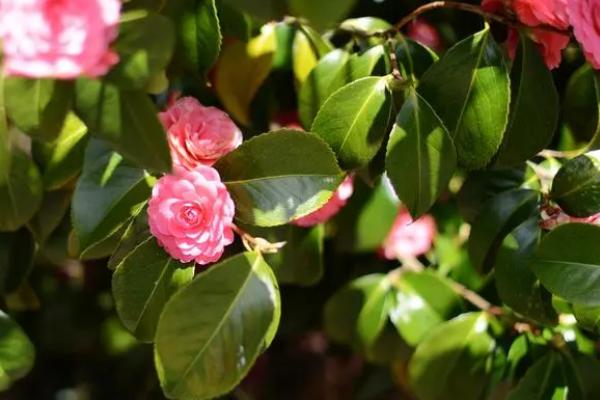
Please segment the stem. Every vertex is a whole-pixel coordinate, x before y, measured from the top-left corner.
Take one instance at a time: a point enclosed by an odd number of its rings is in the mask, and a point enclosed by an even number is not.
[[[272,243],[263,238],[253,236],[243,230],[237,226],[232,224],[233,231],[239,235],[245,248],[249,251],[256,251],[262,254],[272,254],[276,253],[285,246],[286,242],[280,242]]]
[[[394,79],[398,81],[402,81],[404,80],[401,74],[397,57],[393,42],[390,37],[387,41],[387,43],[389,51],[389,56],[391,64],[392,69],[391,73]]]
[[[476,307],[493,315],[500,316],[504,314],[503,310],[499,307],[492,304],[488,301],[476,293],[470,290],[461,284],[452,280],[449,280],[453,290],[462,297]]]

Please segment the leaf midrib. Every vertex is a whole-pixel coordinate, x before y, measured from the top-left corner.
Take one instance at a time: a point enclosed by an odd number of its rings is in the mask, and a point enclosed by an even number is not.
[[[239,185],[252,183],[256,182],[273,180],[280,179],[308,178],[321,178],[319,177],[325,178],[341,176],[341,173],[334,174],[299,174],[281,175],[266,177],[252,178],[243,180],[231,181],[222,181],[226,185]]]

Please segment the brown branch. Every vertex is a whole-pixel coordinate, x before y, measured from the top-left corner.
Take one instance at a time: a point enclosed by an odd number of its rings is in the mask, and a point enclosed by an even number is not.
[[[449,280],[452,288],[455,292],[466,300],[473,305],[481,310],[497,316],[505,315],[504,314],[503,310],[499,307],[492,304],[481,296],[455,281]]]
[[[256,251],[262,254],[273,254],[278,252],[282,248],[286,245],[286,242],[280,242],[272,243],[263,238],[253,236],[243,230],[236,225],[232,225],[233,231],[239,235],[245,248],[249,251]]]

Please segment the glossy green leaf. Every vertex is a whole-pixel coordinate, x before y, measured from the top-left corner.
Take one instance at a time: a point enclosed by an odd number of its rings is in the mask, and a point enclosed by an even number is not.
[[[418,345],[432,329],[450,318],[460,307],[460,298],[446,281],[433,273],[425,271],[420,273],[414,272],[404,272],[394,284],[394,301],[389,313],[390,318],[400,334],[409,345],[414,346]]]
[[[177,292],[167,303],[160,318],[156,334],[155,359],[162,388],[168,398],[210,399],[225,394],[234,388],[248,372],[259,354],[271,343],[278,327],[280,312],[280,300],[278,287],[272,272],[258,253],[244,253],[213,266],[201,273],[188,285]]]
[[[349,14],[357,2],[357,0],[330,0],[326,2],[319,0],[287,0],[291,13],[296,16],[302,17],[308,20],[310,24],[320,29],[331,28],[337,22]]]
[[[537,212],[539,194],[533,190],[518,189],[501,193],[493,198],[485,205],[471,231],[468,247],[469,254],[472,264],[481,271],[489,271],[493,266],[496,253],[505,236],[522,223]]]
[[[73,83],[66,81],[43,79],[30,79],[18,77],[6,78],[4,90],[6,112],[10,120],[21,130],[34,138],[49,141],[54,140],[60,132],[65,118],[70,108],[73,91]]]
[[[583,141],[587,141],[593,138],[597,132],[600,132],[600,99],[598,95],[600,89],[598,86],[599,82],[595,76],[595,70],[588,64],[584,64],[570,77],[565,90],[563,106],[563,117],[566,125],[577,139]]]
[[[432,50],[421,44],[408,38],[403,36],[399,37],[395,52],[402,75],[407,78],[411,77],[420,78],[429,68],[433,64],[438,61],[439,57]]]
[[[460,42],[448,51],[440,61],[432,66],[423,76],[418,91],[434,109],[447,127],[455,141],[459,164],[470,169],[478,169],[488,164],[499,148],[508,121],[510,88],[508,71],[500,47],[494,42],[488,27],[482,31]]]
[[[91,134],[107,141],[119,152],[124,156],[136,162],[139,166],[154,171],[160,172],[171,171],[171,161],[165,132],[157,117],[157,110],[147,95],[138,91],[123,91],[110,84],[84,79],[77,81],[75,111],[87,126]]]
[[[194,274],[194,269],[191,265],[186,268],[169,256],[158,244],[155,238],[151,236],[123,259],[114,272],[112,279],[112,290],[117,312],[124,326],[137,338],[142,341],[149,342],[153,341],[160,314],[169,298],[179,289],[191,281]]]
[[[171,59],[175,42],[175,37],[173,25],[169,19],[159,14],[149,14],[143,11],[139,10],[123,14],[119,29],[119,35],[114,44],[115,51],[119,54],[119,62],[106,77],[119,86],[126,89],[143,89],[154,75],[164,71]],[[172,0],[169,4],[176,2]]]
[[[171,17],[175,27],[177,41],[174,59],[180,64],[184,71],[197,75],[203,78],[216,61],[220,51],[222,39],[215,0],[169,0],[164,13]]]
[[[354,32],[370,34],[391,28],[391,24],[383,19],[372,17],[360,17],[358,18],[353,18],[344,20],[340,25],[339,28],[344,31],[350,32]]]
[[[132,217],[119,240],[118,245],[110,257],[107,267],[110,269],[114,269],[122,262],[125,257],[136,249],[140,245],[146,241],[151,234],[149,228],[147,221],[147,206],[139,207],[139,212]]]
[[[566,213],[576,217],[587,217],[600,212],[600,151],[594,151],[577,157],[566,162],[555,176],[552,185],[551,195],[552,199],[556,201]]]
[[[398,115],[388,143],[386,161],[386,172],[399,198],[415,219],[426,213],[445,190],[456,168],[456,152],[453,141],[445,127],[428,103],[417,92],[411,91]]]
[[[65,123],[60,133],[54,142],[50,143],[44,143],[34,142],[32,151],[35,159],[41,166],[42,180],[46,190],[55,190],[62,187],[79,174],[82,168],[84,156],[88,138],[87,134],[87,127],[71,112],[66,118]]]
[[[234,37],[243,41],[246,42],[251,38],[252,21],[250,17],[244,12],[234,7],[224,0],[217,0],[216,3],[219,23],[223,37]]]
[[[425,400],[459,399],[464,400],[477,400],[483,395],[488,377],[486,372],[485,361],[494,349],[495,341],[487,332],[488,324],[487,316],[483,313],[469,313],[460,316],[436,327],[418,346],[409,364],[409,377],[413,388],[420,399]]]
[[[292,49],[293,59],[293,71],[297,82],[302,84],[308,76],[311,71],[316,65],[319,60],[333,49],[333,46],[317,32],[309,26],[302,24],[297,31],[294,40]]]
[[[530,266],[543,285],[552,293],[570,302],[587,306],[600,306],[600,254],[597,250],[597,244],[600,239],[600,227],[586,224],[567,224],[558,227],[545,236],[542,240],[531,262]]]
[[[32,235],[25,227],[15,232],[4,232],[0,233],[0,294],[7,294],[17,289],[25,280],[33,267],[34,257],[36,248],[34,239]]]
[[[577,304],[573,304],[573,313],[579,325],[583,327],[588,330],[597,334],[600,332],[600,306],[596,306],[590,307],[584,306]]]
[[[228,189],[236,206],[236,218],[246,223],[261,226],[271,226],[282,225],[292,220],[315,211],[327,202],[343,177],[332,152],[324,142],[314,135],[298,131],[282,130],[257,136],[245,142],[238,148],[224,157],[215,165]]]
[[[346,84],[368,76],[383,76],[389,73],[390,68],[389,61],[386,49],[383,45],[376,45],[363,52],[352,54],[347,65],[337,74],[336,79],[340,86],[335,89],[340,88]]]
[[[32,343],[21,328],[7,315],[0,310],[0,390],[6,390],[14,380],[24,377],[33,367],[35,355],[35,350]]]
[[[13,148],[8,154],[6,160],[0,163],[0,213],[0,231],[14,231],[23,225],[33,217],[40,207],[42,200],[42,184],[40,174],[36,166],[27,155],[17,148]]]
[[[252,101],[260,88],[270,73],[276,46],[275,25],[269,24],[263,27],[259,36],[252,38],[248,43],[236,42],[224,48],[222,52],[216,69],[215,90],[222,103],[235,119],[245,125],[250,125],[250,109]]]
[[[551,141],[557,125],[559,113],[559,99],[552,75],[548,69],[535,43],[525,35],[521,35],[517,54],[511,74],[511,92],[512,100],[509,121],[500,150],[495,161],[495,165],[508,166],[517,165],[529,159],[545,148]]]
[[[557,320],[557,316],[551,304],[551,295],[542,286],[529,267],[530,260],[539,243],[541,234],[538,218],[534,216],[523,223],[504,239],[498,253],[495,263],[495,281],[500,299],[515,311],[524,316],[543,323],[554,324]]]
[[[389,314],[393,303],[393,293],[391,289],[391,279],[387,276],[378,282],[376,286],[370,288],[358,316],[356,326],[358,337],[361,343],[367,347],[373,345],[378,337],[384,329],[389,318]]]
[[[35,237],[37,243],[42,244],[54,231],[61,223],[71,206],[72,191],[68,190],[58,190],[43,193],[43,200],[39,210],[35,216],[28,222],[27,226]]]
[[[343,169],[352,169],[367,165],[370,160],[374,157],[383,142],[391,116],[392,104],[391,93],[387,87],[387,77],[368,77],[360,79],[345,86],[337,91],[325,102],[314,120],[311,131],[325,140],[333,148]]]
[[[150,196],[152,180],[144,171],[132,165],[122,158],[119,154],[114,152],[103,142],[94,139],[89,142],[85,157],[85,162],[82,174],[77,183],[73,197],[72,208],[72,220],[79,242],[79,252],[84,253],[91,247],[107,238],[123,225],[128,217]]]

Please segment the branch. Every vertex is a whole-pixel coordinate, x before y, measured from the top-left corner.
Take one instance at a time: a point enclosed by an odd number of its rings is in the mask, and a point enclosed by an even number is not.
[[[245,248],[249,251],[256,251],[262,254],[273,254],[278,252],[282,248],[286,245],[286,242],[280,242],[272,243],[263,238],[253,236],[243,230],[236,225],[232,225],[232,229],[239,235]]]

